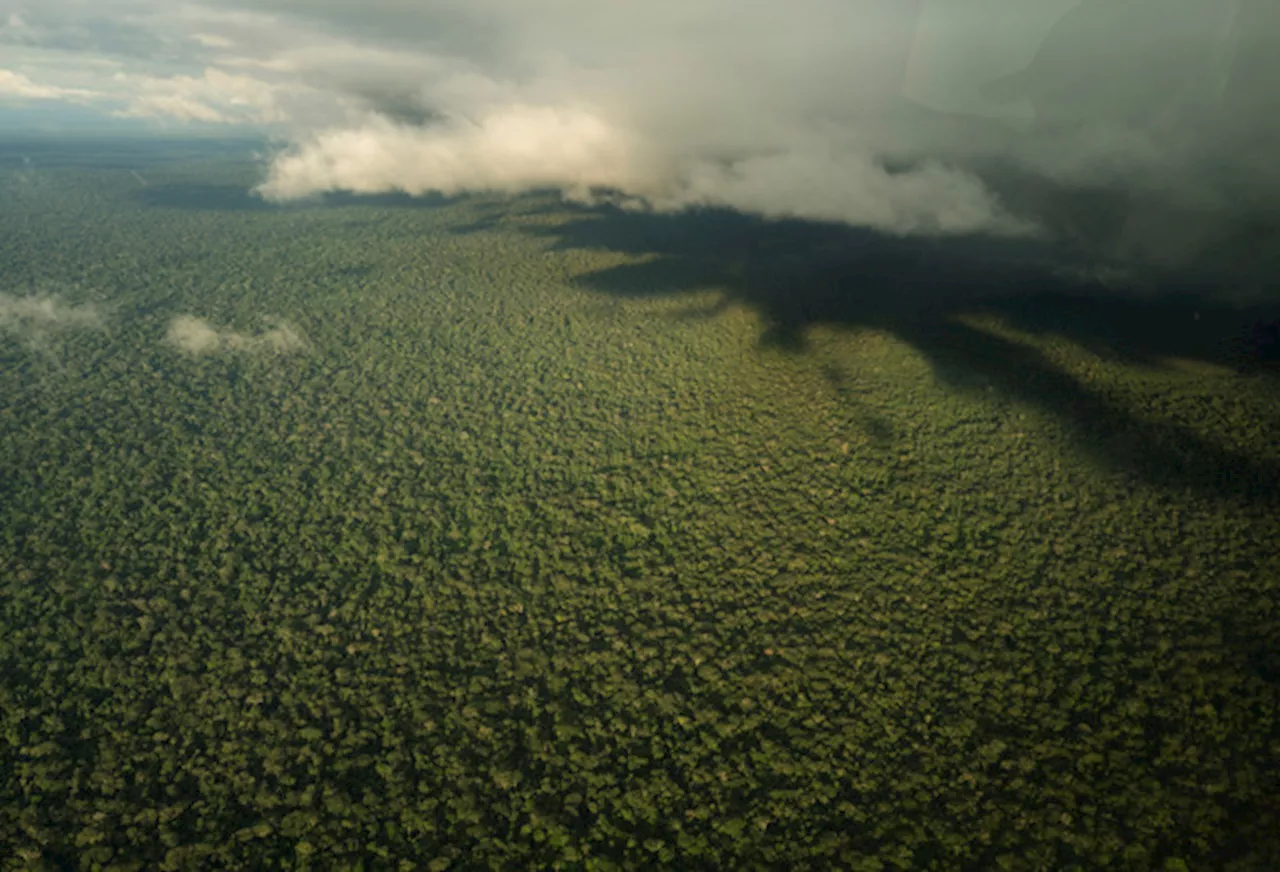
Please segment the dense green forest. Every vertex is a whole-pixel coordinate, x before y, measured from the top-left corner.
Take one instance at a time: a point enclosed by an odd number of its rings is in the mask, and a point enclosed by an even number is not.
[[[1015,284],[937,246],[727,215],[639,216],[563,205],[556,197],[347,198],[276,208],[249,194],[262,169],[249,148],[13,143],[0,147],[0,869],[522,869],[1280,869],[1280,383],[1248,311],[1201,296],[1124,298],[1017,268]]]

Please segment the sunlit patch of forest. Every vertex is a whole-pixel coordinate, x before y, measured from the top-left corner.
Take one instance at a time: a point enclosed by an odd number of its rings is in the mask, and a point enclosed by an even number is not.
[[[1018,271],[1016,286],[930,246],[729,216],[645,216],[569,207],[554,197],[351,198],[276,208],[248,193],[261,171],[248,153],[0,147],[0,869],[468,869],[473,868],[1280,869],[1280,393],[1262,333],[1236,308],[1197,297],[1122,298]]]

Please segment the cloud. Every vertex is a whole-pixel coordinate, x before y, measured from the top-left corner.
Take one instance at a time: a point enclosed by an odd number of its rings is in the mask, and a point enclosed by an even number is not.
[[[575,198],[609,194],[630,205],[664,210],[711,203],[762,214],[845,221],[890,232],[933,234],[1058,232],[1061,203],[1002,186],[1001,179],[1033,176],[1067,194],[1103,192],[1127,208],[1185,214],[1224,226],[1244,215],[1280,212],[1280,167],[1272,157],[1280,143],[1280,6],[1263,0],[982,0],[673,0],[610,4],[581,0],[435,0],[426,4],[404,0],[189,0],[99,0],[92,20],[71,0],[17,3],[10,26],[0,27],[0,52],[37,87],[97,92],[106,113],[199,123],[264,125],[291,143],[274,158],[260,191],[271,199],[292,199],[338,188],[364,192],[561,189]],[[116,64],[95,75],[90,61]]]
[[[986,231],[1012,235],[1029,232],[1030,225],[1009,215],[973,175],[932,161],[907,169],[889,169],[861,147],[837,144],[816,132],[795,132],[760,153],[725,157],[722,149],[677,148],[611,121],[609,116],[581,106],[547,106],[497,103],[472,117],[454,116],[426,126],[405,125],[377,116],[359,127],[323,131],[273,160],[267,179],[257,190],[269,200],[284,201],[336,189],[365,193],[388,191],[454,193],[479,190],[511,193],[557,187],[574,199],[591,200],[595,189],[609,189],[624,194],[624,201],[670,211],[696,206],[729,206],[773,217],[796,217],[861,224],[896,233],[960,233]],[[472,92],[492,92],[485,82],[466,82]],[[452,94],[463,90],[461,83],[453,82]]]
[[[68,304],[55,295],[34,295],[17,296],[0,293],[0,334],[16,340],[31,351],[47,351],[56,337],[78,331],[104,329],[106,321],[102,311],[93,304]]]
[[[191,355],[202,355],[222,353],[283,354],[299,351],[306,347],[306,340],[293,327],[283,322],[274,322],[265,330],[256,334],[247,334],[227,329],[217,329],[204,319],[189,315],[182,315],[174,317],[168,327],[165,338],[167,343]]]
[[[95,104],[115,117],[162,119],[213,124],[267,125],[288,120],[289,115],[285,107],[289,100],[308,91],[305,86],[268,82],[252,76],[209,68],[200,75],[151,76],[130,74],[116,70],[97,90],[37,83],[24,74],[0,68],[0,99],[64,101],[80,104]]]
[[[120,117],[143,118],[163,118],[219,124],[246,124],[267,125],[288,120],[290,116],[285,107],[290,97],[308,91],[305,86],[269,82],[249,75],[230,73],[209,67],[199,76],[141,77],[129,82],[129,76],[120,73],[116,80],[126,82],[134,94],[127,107],[116,112]]]
[[[627,187],[643,183],[642,156],[634,144],[600,117],[577,109],[515,105],[473,120],[459,119],[446,126],[431,128],[411,127],[376,118],[361,128],[325,131],[300,148],[277,159],[260,191],[270,199],[290,199],[338,187],[362,193],[396,189],[418,194],[428,191],[451,193],[469,189],[515,192],[549,186],[579,189],[607,185]]]
[[[80,100],[94,96],[94,92],[88,90],[37,84],[25,75],[8,69],[0,69],[0,99],[11,98],[26,100]]]
[[[1034,234],[1034,226],[1009,214],[976,177],[931,161],[906,170],[892,170],[877,162],[873,156],[855,151],[832,152],[816,144],[810,149],[797,149],[718,164],[696,164],[671,194],[651,199],[658,208],[671,210],[697,206],[729,206],[773,218],[801,218],[866,226],[897,234],[949,234],[983,232],[1009,236]]]
[[[233,49],[235,45],[234,39],[216,34],[196,33],[192,33],[191,39],[203,46],[210,48],[221,49]]]
[[[103,325],[103,316],[93,304],[74,305],[65,303],[55,296],[30,295],[21,297],[0,293],[0,332],[23,333],[36,329],[46,329],[50,330],[96,328]]]
[[[187,315],[175,317],[170,323],[166,335],[166,342],[184,351],[196,355],[216,352],[223,348],[223,335],[203,319]]]

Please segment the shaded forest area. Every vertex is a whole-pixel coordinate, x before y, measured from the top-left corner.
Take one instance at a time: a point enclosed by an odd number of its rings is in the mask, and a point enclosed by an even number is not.
[[[900,239],[857,228],[798,221],[771,221],[715,209],[669,216],[608,209],[536,231],[562,249],[600,250],[644,257],[642,261],[595,271],[578,279],[583,286],[608,294],[640,297],[714,287],[723,294],[713,306],[689,315],[711,317],[735,303],[751,306],[765,319],[761,342],[804,353],[806,330],[816,325],[883,330],[911,344],[930,360],[940,378],[989,382],[1066,420],[1087,450],[1114,465],[1142,470],[1154,481],[1271,502],[1280,499],[1280,464],[1219,448],[1170,420],[1142,420],[1058,368],[1035,348],[963,322],[956,316],[991,316],[1010,329],[1035,337],[1063,339],[1107,361],[1148,368],[1188,366],[1190,362],[1251,376],[1280,392],[1280,299],[1255,293],[1261,275],[1249,274],[1252,297],[1243,303],[1234,296],[1242,280],[1237,273],[1190,272],[1098,266],[1067,245],[1029,241]],[[462,232],[488,229],[493,222],[480,220]]]

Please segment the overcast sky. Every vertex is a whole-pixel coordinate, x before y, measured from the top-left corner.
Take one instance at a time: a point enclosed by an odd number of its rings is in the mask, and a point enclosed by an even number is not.
[[[1271,209],[1280,190],[1276,165],[1279,12],[1270,0],[500,0],[0,0],[0,132],[30,119],[85,116],[170,130],[262,129],[282,145],[264,175],[263,196],[284,201],[332,189],[430,191],[560,189],[580,198],[604,188],[660,209],[715,203],[768,215],[838,220],[898,233],[1035,233],[1035,218],[1018,214],[972,170],[997,158],[1063,184],[1162,192],[1189,210]]]

